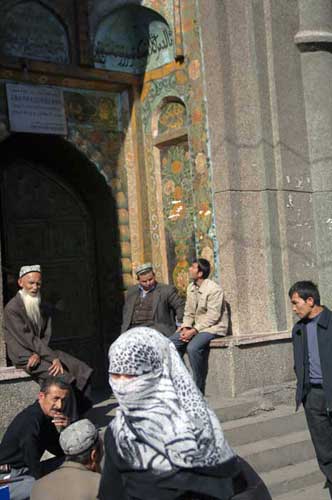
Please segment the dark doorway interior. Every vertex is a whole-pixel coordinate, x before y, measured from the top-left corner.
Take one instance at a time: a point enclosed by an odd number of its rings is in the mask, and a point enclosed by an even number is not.
[[[120,256],[117,250],[117,232],[116,213],[111,193],[104,179],[81,153],[63,139],[45,136],[16,135],[9,138],[0,146],[1,170],[0,177],[1,187],[2,263],[5,302],[9,300],[17,291],[16,282],[17,272],[21,265],[40,263],[43,269],[43,297],[56,306],[57,312],[54,319],[53,342],[55,346],[80,358],[95,368],[95,386],[102,386],[106,380],[106,356],[108,345],[119,333],[122,289],[118,263]],[[112,286],[106,288],[103,279],[106,271],[111,278]],[[112,252],[106,251],[110,244]]]

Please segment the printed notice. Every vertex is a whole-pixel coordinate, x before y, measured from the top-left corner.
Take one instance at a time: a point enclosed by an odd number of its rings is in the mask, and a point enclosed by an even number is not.
[[[7,83],[6,87],[9,117],[10,130],[17,132],[60,135],[67,135],[67,125],[64,104],[63,93],[61,89],[42,86],[14,84]]]

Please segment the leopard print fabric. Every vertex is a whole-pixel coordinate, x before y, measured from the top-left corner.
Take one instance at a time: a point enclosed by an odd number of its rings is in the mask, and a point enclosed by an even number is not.
[[[175,467],[186,468],[212,466],[219,465],[233,457],[234,453],[225,439],[219,421],[199,391],[172,343],[160,333],[148,327],[136,327],[121,335],[111,346],[109,352],[109,361],[110,383],[119,403],[119,409],[111,425],[119,453],[134,470],[152,469],[159,472],[171,470]],[[128,380],[113,380],[111,374],[126,374],[135,377]]]

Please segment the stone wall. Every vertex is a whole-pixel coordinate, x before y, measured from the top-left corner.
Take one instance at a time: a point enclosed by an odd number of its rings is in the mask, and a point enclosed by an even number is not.
[[[233,308],[233,331],[240,334],[282,332],[290,329],[292,322],[287,293],[289,287],[295,280],[312,279],[318,282],[325,302],[331,301],[331,262],[328,256],[330,245],[331,136],[330,119],[332,105],[329,83],[331,79],[331,55],[326,46],[317,46],[323,34],[330,37],[332,9],[330,2],[323,1],[231,1],[200,1],[200,23],[204,61],[213,182],[220,264],[222,280]],[[319,40],[304,39],[311,30]]]
[[[263,390],[267,387],[279,384],[281,385],[294,380],[293,361],[292,345],[289,339],[276,341],[274,340],[256,343],[245,343],[237,346],[235,342],[226,347],[211,347],[209,359],[209,369],[206,390],[206,395],[213,401],[217,401],[223,398],[229,398],[236,397],[250,390],[260,388]]]
[[[280,344],[277,339],[291,329],[293,321],[289,304],[288,289],[296,280],[311,279],[319,284],[323,303],[332,304],[331,217],[332,160],[331,147],[332,130],[331,125],[332,97],[330,84],[332,76],[332,4],[327,0],[274,1],[200,0],[199,4],[199,22],[202,45],[213,183],[213,193],[221,279],[232,307],[233,331],[238,336],[273,334],[276,344],[234,348],[224,356],[234,394],[250,385],[263,384],[268,377],[282,380],[291,376],[292,359],[290,345]],[[217,373],[223,369],[213,363],[213,355],[211,368]]]
[[[0,440],[8,425],[16,415],[26,407],[34,402],[37,397],[39,389],[39,385],[31,380],[22,370],[17,370],[13,368],[0,368],[0,399],[1,403],[0,408]]]

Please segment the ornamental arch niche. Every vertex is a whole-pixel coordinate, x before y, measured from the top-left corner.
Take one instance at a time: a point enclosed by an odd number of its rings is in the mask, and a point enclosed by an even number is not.
[[[116,323],[123,298],[115,295],[123,288],[120,275],[120,270],[116,213],[113,198],[104,178],[90,162],[70,143],[59,137],[18,134],[9,137],[0,146],[1,223],[3,286],[5,303],[16,291],[16,278],[19,267],[27,263],[41,263],[43,270],[43,297],[55,306],[53,345],[82,359],[95,369],[95,385],[105,384],[106,364],[106,350],[110,342],[118,335],[120,325]]]
[[[174,60],[174,45],[172,31],[163,17],[156,12],[148,8],[137,5],[127,5],[115,9],[100,22],[96,31],[94,42],[94,57],[95,67],[108,70],[139,74],[158,68]]]
[[[161,238],[164,243],[166,253],[168,281],[177,287],[180,293],[184,294],[188,285],[188,271],[190,263],[195,256],[195,231],[193,209],[194,203],[193,199],[192,176],[187,130],[187,112],[184,103],[179,99],[170,97],[163,100],[153,118],[152,129],[154,148],[154,157],[156,176],[158,189],[157,190],[158,204],[161,208],[159,216],[162,221],[161,230],[164,234]]]
[[[70,63],[70,46],[67,31],[64,25],[53,11],[47,6],[36,0],[26,0],[28,1],[12,2],[6,1],[2,7],[2,14],[0,22],[0,55],[15,57],[65,64]]]

